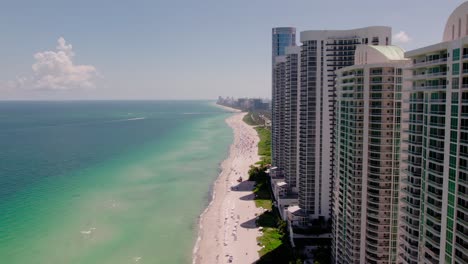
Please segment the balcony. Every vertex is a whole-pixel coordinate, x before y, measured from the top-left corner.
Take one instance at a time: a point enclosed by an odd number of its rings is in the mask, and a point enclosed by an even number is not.
[[[393,84],[396,82],[393,80],[371,80],[370,83],[373,84]]]
[[[370,76],[393,76],[396,74],[393,72],[388,72],[376,71],[374,72],[370,72]]]
[[[413,90],[429,90],[446,89],[447,87],[447,85],[433,85],[431,86],[412,86]],[[468,89],[468,84],[467,87]]]
[[[441,217],[439,216],[440,217],[435,217],[429,214],[426,214],[426,218],[428,218],[429,219],[435,223],[440,224],[441,222]]]
[[[405,253],[400,253],[399,255],[400,261],[397,263],[414,264],[418,264],[418,259],[417,250],[416,253],[411,253],[407,251],[403,252]],[[401,262],[402,259],[405,262]]]
[[[431,79],[436,78],[443,77],[447,75],[447,73],[446,71],[443,71],[439,72],[425,73],[415,74],[408,78],[408,80],[423,79]]]
[[[447,58],[440,58],[442,59],[430,60],[426,60],[419,62],[414,63],[412,67],[410,68],[416,68],[426,66],[433,66],[437,64],[446,64],[447,60]]]
[[[414,229],[414,230],[418,230],[419,229],[419,225],[417,224],[410,223],[404,216],[401,221],[405,223],[408,226]]]

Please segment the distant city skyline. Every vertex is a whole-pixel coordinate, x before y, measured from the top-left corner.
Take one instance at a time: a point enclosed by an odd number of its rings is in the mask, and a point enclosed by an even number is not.
[[[22,1],[3,3],[0,12],[0,29],[3,33],[0,55],[0,100],[15,100],[148,99],[216,99],[218,95],[240,97],[271,97],[271,89],[271,28],[276,27],[295,27],[298,32],[314,29],[352,29],[371,25],[392,26],[393,43],[409,50],[440,42],[447,17],[463,0],[434,1],[393,1],[389,2],[359,1],[299,2],[289,3],[282,1],[249,1],[221,2],[212,0],[202,1],[144,1],[121,3],[110,1],[69,3],[51,0],[42,2]]]

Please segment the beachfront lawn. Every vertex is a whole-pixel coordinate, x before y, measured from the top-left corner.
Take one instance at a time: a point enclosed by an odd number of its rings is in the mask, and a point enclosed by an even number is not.
[[[264,126],[264,122],[262,118],[260,118],[260,114],[256,112],[249,112],[244,116],[243,121],[249,125],[253,126],[257,132],[260,139],[258,145],[258,153],[261,157],[261,161],[256,164],[271,164],[271,130]]]
[[[270,200],[266,199],[256,199],[254,200],[256,207],[261,208],[268,209],[266,210],[271,210],[272,206],[272,202]]]
[[[292,249],[288,245],[288,240],[286,232],[286,223],[280,220],[275,212],[271,211],[267,211],[258,217],[257,224],[263,228],[262,232],[263,232],[262,236],[258,237],[257,240],[262,247],[259,251],[260,259],[256,262],[257,264],[270,263],[294,263],[292,253]]]
[[[272,203],[269,189],[268,188],[267,182],[257,182],[256,186],[253,192],[256,196],[254,202],[255,200],[256,207],[261,207],[265,209],[270,210],[272,209]]]
[[[269,129],[262,127],[255,127],[259,136],[260,140],[258,144],[258,154],[261,156],[271,157],[271,132]]]
[[[257,238],[257,241],[262,245],[262,249],[259,252],[260,256],[263,256],[279,247],[283,242],[282,242],[284,235],[278,226],[278,220],[275,214],[271,211],[267,211],[258,217],[257,221],[257,225],[263,227],[263,235]]]
[[[258,237],[257,241],[263,246],[259,251],[260,257],[274,250],[280,246],[283,243],[282,240],[283,235],[280,234],[276,228],[263,228],[263,235],[259,237]]]
[[[254,121],[252,117],[252,113],[250,112],[248,113],[243,117],[243,121],[246,123],[251,126],[255,126],[258,125],[257,122]]]
[[[263,126],[265,125],[265,121],[263,117],[262,119],[262,116],[266,115],[268,116],[268,112],[264,112],[263,110],[262,112],[256,111],[252,111],[254,112],[249,112],[244,116],[243,121],[249,125],[254,126]]]
[[[271,194],[269,188],[268,176],[265,172],[267,168],[266,166],[251,166],[248,173],[249,175],[249,180],[256,182],[253,192],[255,195],[254,201],[257,207],[261,207],[270,211],[272,208]]]

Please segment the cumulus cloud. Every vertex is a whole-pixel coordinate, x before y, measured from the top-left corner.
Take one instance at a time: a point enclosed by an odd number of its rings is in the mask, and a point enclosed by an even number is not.
[[[399,31],[398,33],[393,36],[393,40],[395,43],[399,43],[402,44],[407,43],[411,41],[411,39],[408,34],[404,31]]]
[[[73,60],[75,56],[72,45],[67,43],[63,37],[60,37],[57,42],[56,50],[39,52],[34,55],[35,62],[32,66],[32,75],[19,77],[12,83],[17,87],[52,90],[66,90],[80,88],[94,88],[95,86],[94,82],[98,74],[97,69],[91,65],[76,65]]]

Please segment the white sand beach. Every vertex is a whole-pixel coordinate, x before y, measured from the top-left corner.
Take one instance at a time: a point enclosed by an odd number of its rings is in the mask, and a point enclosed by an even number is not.
[[[244,181],[240,183],[236,180],[241,176],[244,180],[248,179],[248,170],[250,166],[259,160],[257,144],[259,140],[257,133],[253,128],[242,121],[245,113],[237,113],[225,120],[234,132],[234,141],[230,148],[229,156],[222,164],[222,171],[213,188],[213,199],[209,206],[202,215],[200,221],[199,238],[193,251],[193,263],[199,264],[230,263],[254,263],[259,257],[257,252],[260,248],[257,244],[256,238],[260,235],[255,223],[256,214],[261,215],[262,209],[256,207],[253,200],[254,196],[252,192],[254,182]]]

